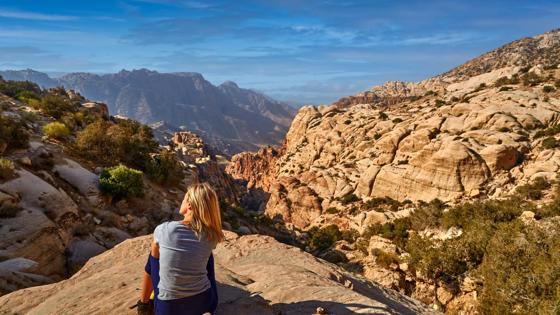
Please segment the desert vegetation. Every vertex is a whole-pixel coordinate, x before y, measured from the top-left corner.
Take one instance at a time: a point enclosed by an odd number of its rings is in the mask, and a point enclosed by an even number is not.
[[[99,185],[101,192],[117,200],[135,197],[140,197],[144,195],[143,172],[129,168],[123,165],[120,165],[115,167],[104,169],[100,175],[99,180]]]

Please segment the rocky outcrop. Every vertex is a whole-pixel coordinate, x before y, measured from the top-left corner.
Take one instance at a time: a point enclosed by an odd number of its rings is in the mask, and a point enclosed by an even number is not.
[[[226,172],[235,179],[245,181],[248,189],[258,188],[267,191],[269,190],[276,162],[282,153],[281,151],[271,146],[266,146],[255,153],[251,152],[243,152],[232,157],[231,161],[226,168]]]
[[[308,106],[300,109],[287,134],[282,154],[268,170],[257,167],[260,176],[251,175],[251,168],[256,166],[249,155],[235,159],[229,169],[240,177],[250,181],[252,186],[263,187],[270,195],[266,210],[270,217],[282,218],[302,228],[312,225],[332,222],[342,215],[349,222],[359,222],[353,203],[340,202],[346,196],[355,195],[359,202],[388,197],[400,201],[437,199],[454,203],[481,197],[499,197],[539,176],[555,179],[560,161],[555,160],[557,150],[545,151],[536,133],[559,123],[560,99],[552,86],[560,79],[560,74],[557,68],[536,66],[529,70],[507,64],[505,68],[488,68],[485,73],[473,72],[476,76],[437,77],[416,83],[390,82],[354,97],[355,102],[317,107]],[[554,50],[559,31],[532,38],[531,43],[541,43],[546,51]],[[324,213],[328,208],[339,209],[339,216],[329,216]],[[523,78],[539,78],[534,85]],[[547,57],[541,61],[554,62],[553,54]],[[543,86],[551,86],[546,93]],[[540,50],[531,53],[540,54]]]
[[[333,265],[317,259],[299,249],[276,242],[270,237],[253,235],[240,237],[228,231],[227,240],[214,251],[219,287],[220,303],[217,314],[313,314],[319,307],[332,314],[432,314],[431,310],[405,296],[352,275]],[[0,314],[105,314],[109,313],[134,314],[129,308],[136,300],[151,237],[146,236],[123,242],[113,249],[92,259],[73,278],[54,284],[21,290],[0,298]]]
[[[233,202],[237,201],[238,197],[238,193],[236,188],[233,183],[232,179],[224,172],[225,159],[221,156],[216,154],[210,147],[205,144],[201,137],[191,132],[185,131],[174,133],[171,140],[170,145],[172,149],[177,155],[185,167],[194,170],[197,177],[193,178],[197,181],[207,181],[214,187],[220,197]]]

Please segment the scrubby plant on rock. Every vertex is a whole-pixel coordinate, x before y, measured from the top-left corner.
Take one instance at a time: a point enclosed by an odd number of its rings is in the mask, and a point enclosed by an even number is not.
[[[8,149],[12,149],[23,148],[27,147],[29,139],[29,135],[23,123],[9,116],[5,116],[0,113],[0,153],[1,153]]]
[[[143,186],[143,172],[129,168],[123,165],[118,166],[105,169],[101,172],[99,179],[99,187],[102,193],[111,197],[115,200],[117,200],[135,197],[140,197],[144,195]]]
[[[559,220],[557,220],[548,224],[534,224],[526,225],[519,222],[515,222],[501,226],[489,242],[480,269],[480,273],[484,280],[484,284],[480,296],[482,314],[557,314],[560,309],[560,276],[558,272],[560,268],[560,230],[558,226]]]
[[[559,142],[553,137],[548,137],[542,140],[542,147],[545,149],[553,149],[559,146]]]
[[[159,145],[154,139],[150,128],[134,121],[123,120],[116,124],[102,120],[98,120],[77,133],[76,140],[74,144],[74,148],[76,153],[90,160],[106,166],[121,163],[134,168],[146,171],[151,161],[151,154],[158,152]]]
[[[37,106],[42,112],[54,118],[58,119],[62,117],[66,114],[76,112],[78,109],[80,104],[72,101],[66,97],[61,96],[57,95],[52,95],[48,94],[43,97]]]
[[[184,177],[183,168],[181,164],[176,155],[172,151],[164,149],[158,154],[154,155],[151,159],[147,169],[147,174],[149,178],[160,184],[169,185],[177,185],[182,181]]]
[[[321,251],[325,250],[329,248],[336,242],[342,239],[342,233],[336,225],[333,224],[328,226],[320,228],[316,227],[311,228],[307,232],[309,236],[308,244],[312,251]]]
[[[543,88],[543,92],[546,93],[550,93],[555,91],[555,88],[554,87],[549,85],[545,85]]]
[[[0,204],[0,218],[4,219],[17,217],[17,215],[22,209],[20,206],[9,202],[5,202]]]
[[[69,128],[64,124],[59,122],[51,122],[43,127],[43,131],[46,136],[53,139],[62,140],[66,139],[70,134],[71,133]]]
[[[8,96],[16,99],[22,97],[27,98],[33,95],[33,99],[39,99],[39,95],[41,94],[41,89],[37,84],[27,81],[5,81],[0,79],[0,93],[4,94]]]
[[[15,173],[15,167],[14,163],[10,160],[4,159],[5,158],[0,158],[0,180],[5,180],[9,179],[13,177]]]
[[[516,193],[522,198],[528,200],[540,200],[543,196],[543,191],[551,187],[551,184],[543,178],[540,177],[536,179],[535,178],[534,182],[524,185],[520,186],[516,188]]]

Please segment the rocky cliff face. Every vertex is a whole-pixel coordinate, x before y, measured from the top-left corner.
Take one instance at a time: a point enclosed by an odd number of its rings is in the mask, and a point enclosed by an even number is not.
[[[58,79],[51,79],[45,74],[29,70],[0,72],[8,80],[28,80],[52,87],[52,81],[69,89],[74,89],[90,99],[108,103],[111,114],[129,117],[144,123],[152,123],[162,121],[176,127],[184,126],[185,129],[193,131],[200,135],[210,144],[230,155],[245,150],[256,150],[259,146],[269,144],[279,144],[288,128],[295,111],[288,105],[271,99],[262,94],[246,89],[239,88],[234,82],[227,82],[217,87],[208,82],[199,73],[161,73],[143,69],[104,75],[85,73],[70,73]]]
[[[330,106],[318,107],[305,107],[300,109],[287,134],[281,156],[273,161],[270,168],[263,169],[261,156],[244,154],[234,157],[228,171],[238,178],[243,178],[256,187],[262,187],[271,194],[266,209],[270,216],[284,219],[302,228],[325,220],[325,210],[331,208],[350,210],[340,199],[350,195],[366,200],[377,197],[388,197],[400,201],[432,200],[436,198],[449,202],[455,202],[482,197],[498,197],[537,177],[555,178],[559,163],[558,152],[542,145],[543,139],[535,134],[559,123],[560,101],[556,87],[560,74],[556,66],[557,55],[548,52],[557,50],[560,32],[556,31],[511,44],[467,63],[443,76],[416,83],[391,82]],[[498,68],[503,63],[491,64],[485,73],[479,74],[481,60],[493,60],[497,53],[503,61],[512,56],[508,51],[523,52],[519,58],[527,68],[509,66]],[[458,75],[450,76],[458,69],[465,73],[478,74],[467,78]],[[360,222],[362,214],[353,212],[358,218],[348,217],[348,222]]]
[[[320,307],[332,314],[429,314],[434,312],[411,299],[389,289],[384,289],[373,283],[352,275],[333,265],[316,259],[296,248],[279,243],[269,237],[256,235],[240,237],[228,231],[226,241],[215,250],[217,280],[219,284],[220,303],[217,314],[314,314]],[[90,260],[85,267],[70,279],[55,284],[21,290],[0,298],[0,314],[135,314],[128,307],[136,302],[141,278],[151,240],[151,235],[123,242],[111,250]]]
[[[263,208],[269,217],[295,226],[295,231],[306,230],[312,234],[313,228],[333,225],[341,230],[359,235],[355,243],[341,241],[319,255],[355,270],[353,266],[343,263],[347,259],[360,265],[359,270],[369,279],[398,290],[452,314],[477,314],[477,289],[481,284],[472,278],[461,279],[453,288],[426,278],[403,261],[410,261],[405,247],[378,235],[394,238],[398,226],[421,208],[422,203],[437,199],[449,205],[457,205],[469,201],[504,198],[515,193],[526,184],[556,182],[560,168],[560,128],[560,73],[558,55],[560,31],[554,31],[534,38],[517,41],[467,63],[443,75],[416,83],[390,82],[357,95],[345,98],[329,106],[301,108],[290,127],[279,157],[265,159],[266,153],[235,155],[227,169],[233,176],[265,191]],[[460,237],[462,229],[453,228],[445,231],[424,230],[418,233],[440,241]]]

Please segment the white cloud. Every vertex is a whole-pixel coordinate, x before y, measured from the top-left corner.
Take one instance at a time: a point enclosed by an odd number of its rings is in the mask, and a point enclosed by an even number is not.
[[[77,17],[64,15],[58,15],[38,13],[26,11],[16,11],[10,10],[0,9],[0,17],[8,18],[21,19],[30,20],[53,21],[68,21],[77,19]]]

